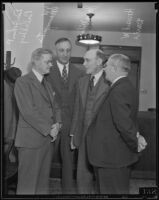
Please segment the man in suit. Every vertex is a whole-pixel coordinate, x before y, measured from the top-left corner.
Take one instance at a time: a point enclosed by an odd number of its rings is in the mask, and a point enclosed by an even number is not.
[[[107,81],[105,80],[105,76],[103,72],[103,64],[106,59],[104,52],[98,49],[93,49],[88,51],[87,51],[84,57],[84,67],[85,65],[87,75],[79,79],[77,88],[77,92],[74,110],[74,115],[70,135],[72,135],[71,144],[71,148],[74,149],[75,147],[78,148],[78,153],[77,174],[77,178],[78,194],[94,194],[93,177],[94,173],[93,168],[88,161],[86,150],[86,142],[85,138],[87,134],[89,127],[106,95],[109,87]],[[95,149],[99,147],[96,146]]]
[[[73,109],[76,90],[75,87],[77,81],[82,75],[83,77],[84,72],[76,67],[70,63],[70,61],[72,46],[70,40],[66,38],[60,38],[55,42],[56,52],[56,59],[54,62],[54,67],[51,68],[50,73],[47,78],[47,79],[51,84],[57,95],[57,100],[59,104],[62,111],[62,118],[63,124],[56,142],[57,147],[60,146],[60,150],[62,162],[62,192],[66,194],[72,193],[76,192],[74,190],[73,173],[74,155],[74,151],[71,151],[70,146],[70,127],[72,120]]]
[[[109,91],[103,102],[100,107],[97,114],[89,128],[86,138],[87,142],[87,147],[88,159],[94,169],[96,177],[98,188],[98,192],[101,194],[128,194],[129,192],[130,166],[138,160],[138,152],[142,151],[146,146],[146,142],[142,136],[138,134],[137,125],[136,113],[137,105],[137,94],[135,89],[127,77],[130,70],[131,64],[129,59],[127,56],[120,54],[113,54],[107,61],[105,70],[106,74],[106,78],[111,84]]]
[[[18,177],[17,194],[48,194],[49,178],[50,169],[54,143],[52,143],[56,138],[61,125],[61,121],[60,110],[55,100],[55,93],[52,89],[50,85],[45,79],[44,75],[50,72],[50,68],[52,65],[52,53],[50,50],[39,48],[32,52],[30,65],[32,66],[32,70],[28,74],[18,78],[15,84],[15,95],[19,111],[19,118],[16,136],[15,141],[15,146],[17,147],[18,151],[19,164],[18,169]]]

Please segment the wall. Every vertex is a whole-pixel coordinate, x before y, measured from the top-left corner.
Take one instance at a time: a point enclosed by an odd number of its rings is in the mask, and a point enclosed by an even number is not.
[[[44,3],[5,3],[4,22],[4,53],[5,53],[4,57],[4,61],[6,60],[5,55],[6,57],[6,51],[11,51],[11,61],[12,63],[14,56],[16,59],[14,66],[19,68],[21,69],[23,74],[27,73],[27,65],[29,61],[31,54],[31,52],[37,48],[42,47],[42,42],[40,42],[40,37],[39,33],[42,33],[43,27],[43,21]]]
[[[44,3],[12,3],[12,7],[10,3],[5,3],[6,7],[4,14],[4,22],[5,26],[4,39],[5,43],[4,44],[4,52],[12,50],[12,62],[14,57],[16,57],[16,61],[14,66],[19,67],[22,71],[23,74],[27,73],[27,65],[33,50],[42,46],[40,39],[42,39],[43,24],[44,14]],[[156,57],[155,53],[156,47],[155,48],[156,40],[156,34],[140,34],[140,38],[136,39],[133,34],[132,34],[123,38],[123,32],[98,32],[97,34],[101,35],[103,38],[102,44],[106,45],[119,45],[138,46],[142,46],[141,74],[140,81],[140,99],[139,110],[146,110],[150,107],[156,107]],[[86,51],[85,47],[75,45],[76,37],[80,32],[75,31],[49,30],[44,38],[43,45],[45,47],[54,50],[54,42],[60,37],[68,37],[72,42],[73,47],[72,56],[82,57]]]
[[[102,36],[103,37],[102,44],[107,45],[111,45],[140,46],[142,47],[141,64],[140,86],[140,95],[139,110],[142,111],[146,110],[150,107],[156,107],[156,54],[155,52],[156,48],[155,43],[156,45],[156,34],[140,34],[140,38],[139,36],[138,39],[135,39],[134,35],[129,35],[129,37],[123,38],[123,33],[121,32],[98,32],[97,34]],[[73,48],[72,55],[73,56],[78,57],[82,57],[84,54],[87,48],[80,46],[75,45],[76,37],[79,33],[80,32],[74,31],[50,30],[49,30],[43,42],[43,46],[47,48],[52,49],[54,52],[54,43],[58,38],[63,37],[67,37],[71,40]]]

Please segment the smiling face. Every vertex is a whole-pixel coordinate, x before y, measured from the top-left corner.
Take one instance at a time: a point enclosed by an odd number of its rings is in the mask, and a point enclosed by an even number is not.
[[[62,41],[64,42],[57,43],[56,46],[56,50],[57,60],[62,64],[66,64],[68,63],[71,56],[71,49],[72,49],[71,45],[69,41]]]

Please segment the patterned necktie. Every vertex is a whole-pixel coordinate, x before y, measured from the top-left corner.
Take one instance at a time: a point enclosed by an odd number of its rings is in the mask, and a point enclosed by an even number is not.
[[[93,87],[94,87],[94,78],[96,77],[92,76],[89,83],[90,90],[92,91]]]
[[[67,72],[66,65],[64,65],[62,72],[62,76],[64,83],[67,83]]]

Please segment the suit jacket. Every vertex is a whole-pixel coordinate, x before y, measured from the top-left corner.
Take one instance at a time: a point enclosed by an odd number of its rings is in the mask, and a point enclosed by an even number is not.
[[[78,79],[82,76],[83,76],[84,72],[76,67],[72,64],[71,63],[69,64],[68,83],[68,93],[66,93],[64,97],[63,92],[63,85],[61,76],[56,60],[54,60],[53,67],[52,66],[49,74],[47,77],[47,79],[50,83],[53,89],[56,93],[57,101],[62,111],[62,131],[63,131],[68,135],[69,135],[70,127],[72,121],[73,113],[73,108],[75,100],[76,90],[76,84]],[[65,102],[64,100],[65,97]]]
[[[50,142],[51,138],[49,134],[50,134],[51,126],[52,125],[57,122],[61,122],[60,110],[57,105],[55,101],[55,93],[52,89],[48,82],[46,88],[48,95],[45,90],[32,71],[30,73],[17,79],[15,86],[15,95],[17,103],[19,110],[19,118],[16,136],[15,141],[15,146],[20,147],[37,148],[41,146],[46,142]]]
[[[105,167],[116,168],[127,166],[137,161],[138,160],[137,149],[137,138],[136,136],[137,132],[136,119],[137,97],[136,91],[127,77],[119,79],[110,89],[109,92],[99,110],[94,120],[89,128],[87,136],[87,146],[88,158],[91,164],[95,166],[101,167]]]
[[[85,107],[86,107],[87,97],[89,85],[90,75],[87,75],[79,79],[77,87],[77,92],[74,109],[74,114],[71,128],[70,135],[74,135],[74,145],[77,147],[79,147],[82,140],[83,135],[85,135],[90,125],[97,113],[99,108],[106,96],[109,88],[107,81],[105,80],[104,73],[100,78],[97,84],[101,84],[99,86],[100,90],[96,93],[95,99],[93,107],[91,120],[87,126],[84,125]]]

